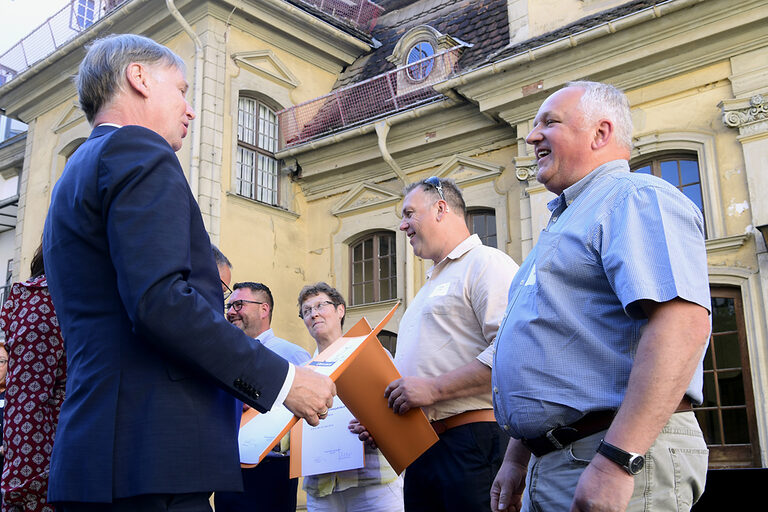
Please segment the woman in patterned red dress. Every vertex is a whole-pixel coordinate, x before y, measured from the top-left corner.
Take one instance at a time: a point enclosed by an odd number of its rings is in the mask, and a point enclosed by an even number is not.
[[[5,346],[9,355],[6,396],[3,427],[3,439],[5,455],[1,486],[3,495],[2,510],[13,512],[54,512],[54,507],[47,503],[48,476],[52,449],[61,403],[64,397],[66,374],[66,360],[62,338],[45,277],[41,245],[34,255],[31,266],[32,277],[25,283],[14,283],[0,315],[0,326],[6,334]]]

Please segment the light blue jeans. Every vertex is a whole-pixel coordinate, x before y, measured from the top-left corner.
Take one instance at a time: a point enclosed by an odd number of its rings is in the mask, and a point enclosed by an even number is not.
[[[703,493],[708,461],[708,450],[693,412],[680,412],[673,415],[645,456],[647,461],[642,472],[635,476],[634,492],[626,511],[631,512],[645,512],[688,511]],[[527,512],[544,512],[568,510],[573,499],[578,479],[595,454],[600,441],[606,435],[604,431],[578,441],[562,450],[555,451],[541,457],[532,457],[529,465],[523,509]]]

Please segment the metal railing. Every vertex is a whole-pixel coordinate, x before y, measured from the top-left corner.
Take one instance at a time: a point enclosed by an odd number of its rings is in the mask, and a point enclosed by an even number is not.
[[[375,26],[380,15],[383,12],[384,8],[368,0],[300,0],[300,1],[332,16],[357,28],[369,34]]]
[[[65,6],[0,56],[0,86],[6,83],[36,63],[50,55],[59,48],[78,35],[122,4],[130,0],[70,0]]]
[[[282,147],[287,148],[360,124],[398,112],[444,96],[434,90],[432,86],[455,75],[458,70],[458,60],[463,46],[457,46],[388,72],[292,107],[279,111],[278,116]]]

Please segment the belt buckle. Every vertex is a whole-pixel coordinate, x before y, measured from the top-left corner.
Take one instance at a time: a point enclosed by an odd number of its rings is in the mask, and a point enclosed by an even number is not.
[[[558,439],[554,435],[554,431],[562,427],[555,427],[546,432],[545,436],[552,445],[557,450],[562,450],[565,446],[560,443]]]

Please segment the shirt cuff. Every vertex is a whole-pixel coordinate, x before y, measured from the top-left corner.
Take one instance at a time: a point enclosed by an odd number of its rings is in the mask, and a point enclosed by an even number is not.
[[[295,367],[293,363],[288,363],[289,367],[284,383],[272,407],[274,408],[275,404],[283,404],[292,386],[294,380],[295,374]]]

